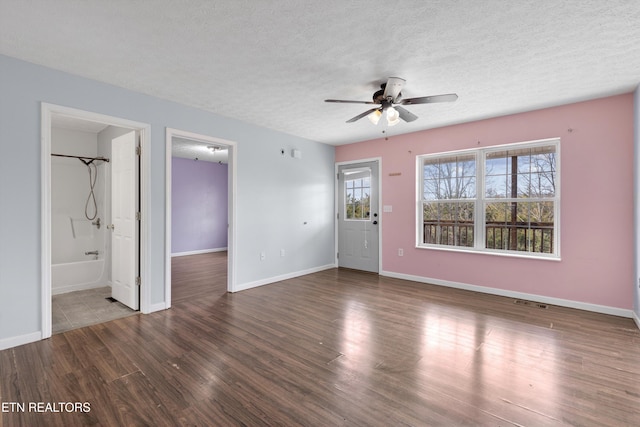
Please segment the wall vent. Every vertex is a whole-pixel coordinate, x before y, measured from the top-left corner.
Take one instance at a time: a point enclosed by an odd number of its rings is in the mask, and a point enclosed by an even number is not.
[[[549,305],[536,302],[518,299],[513,301],[516,304],[536,307],[542,309],[547,309]]]

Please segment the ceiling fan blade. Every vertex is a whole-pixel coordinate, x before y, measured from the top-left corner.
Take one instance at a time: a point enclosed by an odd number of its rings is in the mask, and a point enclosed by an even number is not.
[[[400,105],[408,105],[421,104],[443,102],[452,102],[457,100],[458,98],[457,94],[449,94],[430,96],[404,99],[400,101]]]
[[[380,104],[375,102],[369,101],[362,101],[344,100],[330,99],[326,99],[325,102],[338,103],[347,103],[364,104],[368,104],[377,105]]]
[[[392,101],[395,101],[399,95],[406,81],[404,79],[395,77],[390,77],[387,82],[384,91],[383,98],[387,99],[391,98]]]
[[[405,121],[406,122],[410,122],[414,121],[419,118],[418,117],[409,111],[397,105],[393,107],[399,113],[399,117]]]
[[[346,121],[346,123],[351,123],[356,121],[368,115],[377,110],[379,110],[379,108],[373,108],[371,109],[366,111]]]

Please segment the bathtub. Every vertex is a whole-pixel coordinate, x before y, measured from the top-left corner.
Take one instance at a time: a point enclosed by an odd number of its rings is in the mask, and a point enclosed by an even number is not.
[[[51,286],[52,294],[58,294],[87,289],[109,286],[105,276],[105,259],[92,260],[57,264],[51,265]]]

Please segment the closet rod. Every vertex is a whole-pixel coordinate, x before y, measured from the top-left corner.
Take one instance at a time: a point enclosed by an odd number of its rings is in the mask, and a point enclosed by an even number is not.
[[[63,157],[72,158],[76,158],[82,160],[96,161],[98,160],[102,161],[109,162],[109,159],[104,157],[94,157],[76,156],[72,155],[56,154],[52,153],[51,156]]]

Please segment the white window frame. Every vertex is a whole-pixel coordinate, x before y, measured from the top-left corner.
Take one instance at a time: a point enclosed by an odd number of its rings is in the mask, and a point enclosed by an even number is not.
[[[416,158],[416,248],[461,252],[482,253],[503,256],[556,260],[560,260],[560,194],[561,184],[560,137],[538,140],[521,142],[464,150],[417,155]],[[491,153],[510,150],[531,148],[555,145],[556,164],[555,177],[555,196],[542,199],[554,203],[554,220],[552,253],[545,253],[486,248],[486,204],[504,200],[500,199],[486,198],[485,189],[486,156]],[[424,159],[444,158],[465,155],[474,155],[476,159],[476,196],[475,200],[474,213],[474,247],[423,243],[424,223],[423,217],[424,171]],[[521,201],[537,201],[529,198]]]
[[[344,189],[345,199],[348,192],[346,186],[348,180],[353,180],[367,177],[369,180],[369,199],[371,202],[371,174],[371,168],[367,167],[363,168],[347,169],[342,171],[345,176],[343,184],[345,187]],[[363,218],[349,218],[347,214],[348,204],[346,200],[342,200],[343,210],[342,214],[345,221],[362,221],[371,222],[371,216]],[[371,210],[371,205],[369,205],[369,210]]]

